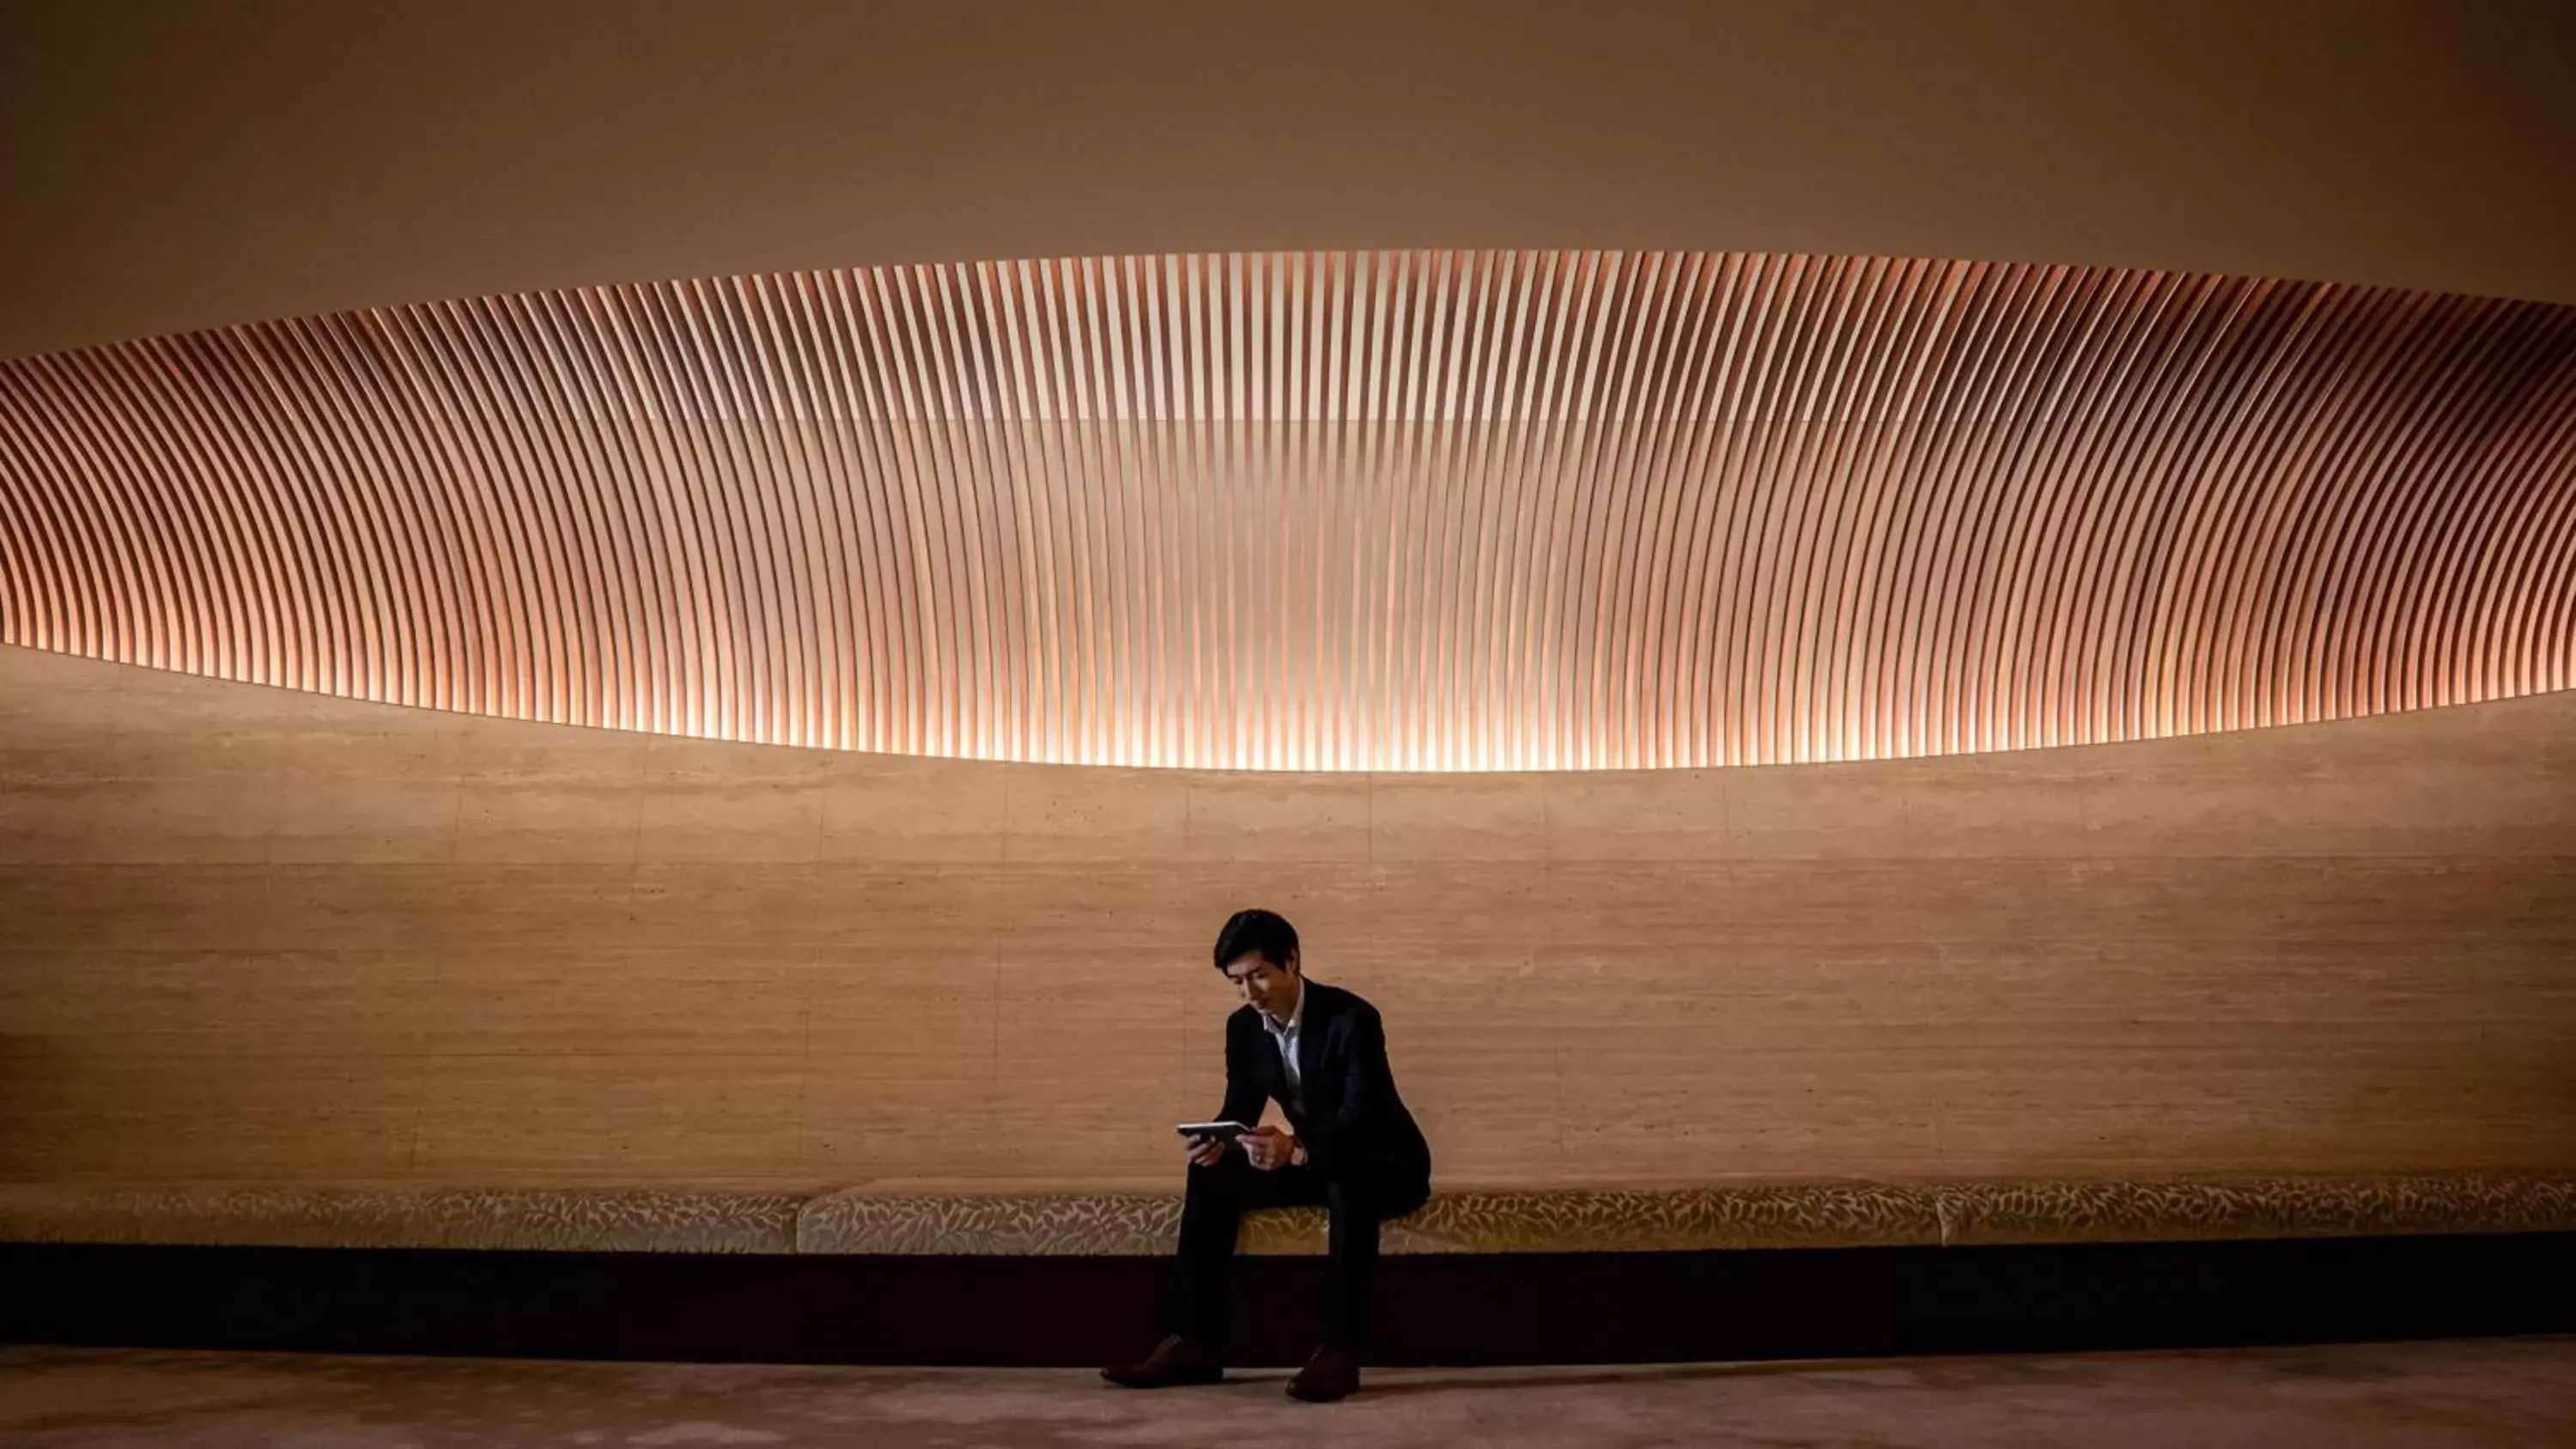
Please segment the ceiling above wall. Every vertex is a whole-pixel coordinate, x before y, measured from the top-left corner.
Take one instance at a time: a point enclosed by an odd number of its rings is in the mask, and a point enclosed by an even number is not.
[[[388,308],[0,363],[0,529],[7,642],[374,700],[523,718],[802,745],[1040,761],[1299,769],[1572,769],[1853,759],[2119,740],[2465,702],[2576,685],[2576,307],[2141,271],[1732,253],[1442,252],[1159,256],[778,274]]]
[[[0,25],[0,357],[355,308],[600,283],[942,260],[1244,249],[1496,245],[1966,257],[2286,277],[2576,303],[2576,7],[2559,0],[1625,0],[1299,0],[1293,4],[1209,4],[1202,0],[743,0],[696,4],[601,0],[9,0]]]

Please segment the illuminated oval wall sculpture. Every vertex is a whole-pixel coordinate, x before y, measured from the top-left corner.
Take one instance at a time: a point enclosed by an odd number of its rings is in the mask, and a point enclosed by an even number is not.
[[[1290,769],[1583,769],[1854,759],[2135,739],[2458,703],[2569,687],[2576,639],[2576,308],[2397,291],[2139,271],[1810,256],[1463,251],[1138,257],[832,271],[564,291],[367,311],[0,362],[0,522],[8,642],[273,685],[527,719],[836,748],[1041,761]]]

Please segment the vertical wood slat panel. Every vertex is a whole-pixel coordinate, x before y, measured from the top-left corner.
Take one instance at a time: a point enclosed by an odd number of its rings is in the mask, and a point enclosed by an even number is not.
[[[1475,770],[1681,767],[1896,757],[2159,737],[2473,702],[2576,685],[2569,577],[2576,520],[2576,308],[2340,286],[2104,269],[1800,256],[1453,251],[1098,258],[805,273],[517,295],[268,324],[0,362],[0,640],[320,693],[516,718],[853,750],[1048,762],[1302,770]]]

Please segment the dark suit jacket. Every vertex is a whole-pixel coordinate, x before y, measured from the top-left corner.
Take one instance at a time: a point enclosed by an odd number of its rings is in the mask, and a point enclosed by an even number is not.
[[[1257,1123],[1266,1099],[1279,1101],[1298,1137],[1307,1145],[1310,1166],[1325,1176],[1351,1182],[1383,1215],[1394,1216],[1420,1206],[1429,1193],[1430,1152],[1426,1141],[1400,1097],[1392,1076],[1380,1014],[1370,1003],[1348,991],[1309,980],[1305,982],[1298,1052],[1304,1110],[1292,1105],[1276,1046],[1259,1021],[1257,1009],[1247,1004],[1228,1017],[1226,1045],[1227,1091],[1218,1119]]]

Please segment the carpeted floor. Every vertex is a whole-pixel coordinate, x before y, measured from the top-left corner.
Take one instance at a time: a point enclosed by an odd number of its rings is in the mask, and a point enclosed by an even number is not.
[[[2527,1339],[2224,1351],[1587,1369],[1410,1370],[1373,1373],[1364,1396],[1335,1407],[1292,1404],[1279,1394],[1284,1374],[1255,1374],[1221,1387],[1147,1394],[1116,1391],[1076,1372],[409,1359],[0,1347],[0,1442],[22,1449],[91,1449],[129,1445],[280,1449],[436,1449],[464,1445],[545,1446],[839,1445],[945,1449],[1140,1446],[1487,1445],[2032,1446],[2347,1449],[2576,1445],[2576,1339]]]

